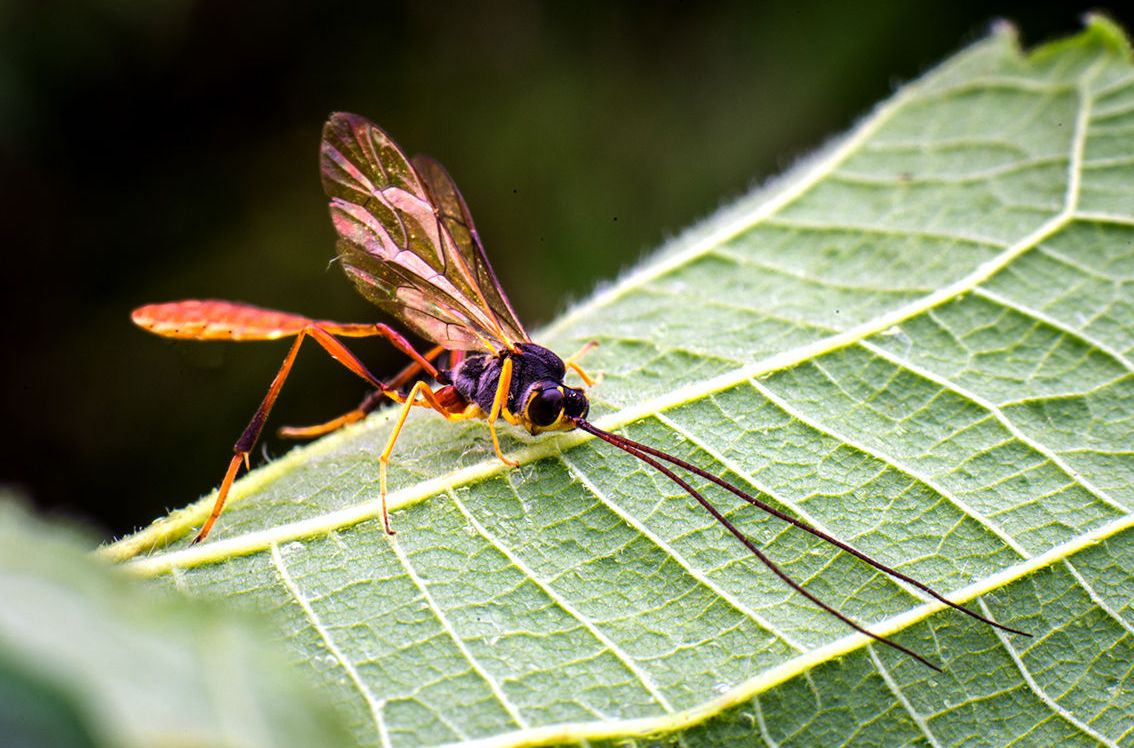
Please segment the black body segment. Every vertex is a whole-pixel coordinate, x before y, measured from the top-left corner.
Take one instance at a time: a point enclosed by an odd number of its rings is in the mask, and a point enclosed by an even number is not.
[[[519,353],[503,352],[499,355],[485,354],[474,354],[467,357],[447,374],[459,393],[469,401],[476,404],[486,413],[491,410],[496,393],[504,358],[512,358],[513,372],[506,406],[511,413],[522,413],[528,390],[536,383],[553,382],[557,385],[562,385],[566,370],[563,360],[551,350],[533,343],[519,343]]]

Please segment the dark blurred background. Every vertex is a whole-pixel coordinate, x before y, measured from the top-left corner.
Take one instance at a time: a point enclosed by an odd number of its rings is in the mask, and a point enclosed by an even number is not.
[[[428,151],[449,167],[468,201],[504,286],[528,327],[536,327],[672,235],[843,131],[895,88],[986,32],[993,18],[1011,18],[1028,46],[1077,31],[1085,4],[1025,2],[921,2],[661,3],[615,6],[605,3],[243,3],[178,0],[43,0],[0,4],[0,211],[4,251],[0,296],[4,320],[0,481],[49,511],[84,517],[106,536],[122,535],[218,484],[234,441],[263,394],[288,345],[172,342],[137,331],[127,316],[136,304],[190,297],[230,298],[321,317],[370,322],[376,314],[333,265],[333,239],[318,178],[317,151],[321,125],[330,110],[358,111],[384,126],[409,152]],[[273,417],[273,425],[314,423],[354,407],[365,388],[313,348],[303,355]],[[376,372],[392,371],[401,361],[379,342],[356,346]],[[266,452],[279,455],[289,445],[270,438]],[[1108,12],[1129,27],[1117,6]]]

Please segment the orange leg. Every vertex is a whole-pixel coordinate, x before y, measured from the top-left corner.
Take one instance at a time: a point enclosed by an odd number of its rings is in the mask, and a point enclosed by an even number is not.
[[[357,357],[329,332],[315,323],[310,323],[298,331],[296,339],[269,388],[267,394],[245,429],[233,447],[234,455],[226,472],[210,515],[192,543],[198,543],[207,537],[223,509],[230,489],[242,461],[247,469],[249,465],[248,456],[258,440],[268,416],[293,365],[302,342],[309,336],[317,342],[337,361],[383,393],[397,395],[373,375]],[[376,335],[386,335],[376,326],[372,326]]]
[[[395,377],[395,382],[403,377],[407,380],[422,370],[431,378],[436,379],[439,374],[431,361],[445,349],[439,346],[432,349],[425,355],[420,354],[402,335],[392,328],[382,323],[366,324],[347,324],[331,322],[317,322],[317,326],[331,334],[343,337],[370,337],[377,336],[384,337],[400,351],[413,360],[412,364]],[[390,384],[392,388],[400,384]],[[414,363],[417,368],[413,368]]]
[[[408,378],[420,370],[436,380],[438,373],[431,361],[440,351],[424,356],[417,352],[401,334],[384,324],[354,324],[315,320],[302,316],[231,301],[190,299],[181,301],[146,305],[133,310],[131,318],[138,326],[162,337],[201,340],[273,340],[292,336],[296,339],[262,402],[233,448],[234,453],[221,485],[211,513],[193,543],[205,539],[222,511],[233,482],[242,462],[248,468],[250,451],[258,440],[268,416],[291,369],[303,340],[309,336],[318,342],[332,357],[378,390],[377,399],[385,396],[398,402],[403,401],[397,391],[379,381],[335,336],[352,337],[382,336],[414,361],[403,374]],[[342,422],[353,417],[349,413]]]
[[[404,398],[399,397],[403,407],[384,449],[379,458],[380,464],[380,486],[382,517],[386,533],[390,535],[396,534],[390,523],[387,505],[387,471],[390,456],[412,407],[418,405],[429,407],[451,420],[461,420],[471,417],[477,411],[455,412],[449,411],[438,399],[426,382],[418,381]],[[417,401],[419,394],[425,402]]]
[[[382,391],[375,391],[368,394],[358,407],[338,417],[319,424],[303,427],[280,427],[277,432],[280,437],[292,439],[313,439],[335,431],[345,426],[362,420],[382,402],[386,399]]]
[[[565,366],[575,371],[587,386],[591,387],[595,385],[596,380],[587,374],[587,372],[576,362],[580,359],[589,351],[599,345],[598,341],[591,340],[578,351],[564,361]]]
[[[512,373],[512,361],[511,357],[506,357],[503,362],[493,403],[487,421],[495,451],[500,460],[511,467],[517,467],[519,463],[504,456],[501,450],[495,426],[496,419],[505,411],[511,383]]]
[[[341,416],[321,424],[305,427],[282,427],[277,433],[286,438],[315,438],[334,431],[342,427],[361,420],[387,399],[384,391],[378,390],[367,395],[357,408]],[[385,385],[390,389],[399,389],[424,369],[418,361],[414,360]],[[422,356],[431,363],[446,349],[437,345]]]

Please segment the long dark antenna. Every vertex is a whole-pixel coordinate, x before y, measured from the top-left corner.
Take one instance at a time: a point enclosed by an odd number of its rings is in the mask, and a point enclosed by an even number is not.
[[[941,672],[940,668],[921,655],[908,648],[881,635],[872,632],[807,590],[785,572],[699,492],[678,475],[637,447],[637,443],[602,430],[580,419],[576,424],[586,431],[639,459],[667,477],[691,496],[770,570],[793,590],[858,632],[907,655],[936,671]]]
[[[847,552],[890,576],[906,582],[937,600],[986,624],[1012,633],[1031,637],[1028,633],[999,623],[951,601],[928,585],[878,561],[861,551],[821,530],[785,513],[737,487],[720,477],[682,459],[624,436],[607,432],[582,419],[573,419],[577,427],[639,459],[664,475],[690,495],[767,567],[791,588],[822,609],[857,631],[910,656],[934,670],[941,670],[923,657],[903,646],[870,631],[812,594],[791,578],[699,492],[668,468],[653,458],[657,457],[728,490],[748,503],[830,544]]]
[[[628,447],[636,451],[662,459],[718,485],[752,505],[856,557],[892,577],[907,583],[946,605],[990,626],[1015,634],[1030,637],[1028,633],[997,622],[952,601],[928,585],[875,559],[841,540],[799,519],[785,513],[737,487],[718,476],[675,456],[620,435],[607,432],[584,420],[575,420],[576,426],[589,433],[621,448]]]

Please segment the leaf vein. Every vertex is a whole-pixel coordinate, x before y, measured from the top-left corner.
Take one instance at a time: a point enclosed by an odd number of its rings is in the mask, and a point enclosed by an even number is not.
[[[1068,216],[1073,215],[1078,205],[1081,192],[1084,157],[1092,110],[1092,100],[1088,91],[1089,82],[1103,69],[1101,59],[1091,65],[1081,78],[1077,86],[1079,105],[1071,141],[1071,155],[1068,166],[1068,182],[1065,197],[1065,212]]]
[[[804,195],[851,157],[897,113],[918,97],[927,86],[925,82],[916,82],[907,86],[868,117],[822,158],[802,165],[798,170],[800,174],[790,172],[778,181],[787,186],[767,199],[764,190],[755,190],[725,213],[687,233],[676,242],[670,252],[662,251],[663,258],[656,263],[640,266],[622,278],[617,284],[596,293],[542,330],[542,334],[550,336],[566,330],[595,310],[607,306],[631,290],[681,267],[761,223]]]
[[[395,536],[389,538],[391,548],[410,579],[420,592],[424,601],[431,611],[446,634],[479,678],[484,681],[496,699],[516,724],[523,728],[529,726],[516,705],[509,700],[500,685],[473,655],[431,593]],[[458,734],[463,738],[468,736],[458,729]]]
[[[768,320],[782,323],[791,330],[812,330],[829,335],[838,331],[836,329],[805,319],[770,313],[765,309],[757,307],[705,298],[697,298],[694,303],[701,308],[717,308],[732,312],[744,312],[758,315],[761,320]],[[642,288],[642,294],[663,298],[671,301],[676,300],[687,303],[692,301],[689,297],[657,286]],[[666,349],[668,351],[679,351],[695,353],[687,348],[674,346]],[[902,288],[887,292],[896,295],[906,293]],[[717,357],[734,365],[741,362],[736,360]],[[699,357],[704,354],[696,353]]]
[[[1081,588],[1085,591],[1091,601],[1102,610],[1130,635],[1134,637],[1134,625],[1126,620],[1118,611],[1114,609],[1102,598],[1088,581],[1075,567],[1070,560],[1064,560],[1063,563]]]
[[[1134,364],[1121,353],[1101,341],[1094,338],[1081,330],[1077,330],[1041,311],[1009,298],[984,286],[980,286],[973,289],[973,293],[999,305],[1048,326],[1105,354],[1129,372],[1134,374]]]
[[[1114,214],[1096,210],[1087,211],[1081,210],[1075,213],[1074,218],[1084,222],[1103,224],[1108,224],[1127,227],[1134,226],[1134,216]]]
[[[929,744],[935,748],[941,748],[941,745],[931,730],[927,720],[915,709],[891,674],[877,654],[873,645],[867,645],[866,650],[883,680],[898,701],[921,731]]]
[[[1098,500],[1113,508],[1125,512],[1129,510],[1125,506],[1080,474],[1055,452],[1019,429],[1011,419],[1006,416],[1000,407],[944,376],[939,375],[877,345],[868,340],[863,340],[860,345],[876,355],[974,403],[989,413],[1015,438],[1047,459],[1075,484],[1079,485]]]
[[[573,462],[564,455],[560,458],[577,481],[600,502],[666,554],[699,583],[729,604],[732,608],[784,642],[793,649],[800,652],[804,651],[804,647],[774,625],[760,614],[713,581],[689,562],[676,548],[666,542],[647,527],[643,523],[604,494]]]
[[[896,284],[876,285],[858,283],[838,282],[825,278],[809,275],[799,270],[784,267],[776,264],[735,252],[723,247],[713,253],[714,256],[728,259],[738,265],[785,277],[808,285],[837,291],[862,292],[881,294],[925,294],[931,292],[931,288],[920,286],[901,286]],[[713,300],[698,296],[698,304]],[[838,332],[831,328],[819,327],[828,333]],[[760,310],[762,314],[767,314],[767,308]]]
[[[1008,243],[994,238],[957,233],[953,234],[912,228],[880,226],[876,224],[860,224],[825,222],[796,218],[780,218],[769,218],[764,224],[771,227],[819,233],[832,232],[935,240],[936,241],[963,242],[1004,250],[1010,247]]]
[[[300,607],[312,628],[320,637],[328,651],[343,669],[353,686],[360,694],[367,705],[382,744],[388,748],[391,744],[387,726],[383,714],[383,703],[376,701],[373,695],[362,681],[361,675],[335,642],[330,631],[324,624],[290,574],[278,545],[270,544],[271,560],[284,587]]]
[[[576,620],[622,664],[639,681],[650,696],[667,712],[672,713],[674,710],[672,705],[651,676],[637,665],[633,658],[608,636],[601,631],[594,622],[580,612],[565,598],[557,592],[546,582],[511,549],[478,521],[453,490],[448,490],[446,494],[477,533],[501,553],[526,577],[550,598],[561,609]]]
[[[991,522],[985,515],[940,485],[933,479],[920,473],[900,460],[879,449],[873,449],[828,426],[823,425],[793,406],[754,377],[750,382],[757,390],[786,414],[794,418],[819,433],[824,434],[842,443],[891,467],[927,487],[939,496],[951,503],[958,509],[981,525],[1024,559],[1030,558],[1030,554],[1013,538],[995,523]]]
[[[1079,183],[1077,175],[1068,188],[1068,203],[1062,211],[1043,222],[1019,240],[976,267],[971,273],[921,298],[881,314],[839,334],[799,346],[703,381],[698,381],[633,407],[627,407],[598,419],[598,426],[609,430],[670,407],[703,397],[759,375],[788,367],[858,341],[933,308],[981,284],[1025,252],[1066,225],[1074,217]],[[803,194],[849,156],[926,85],[916,83],[903,90],[868,119],[825,158],[811,163],[803,176],[767,201],[759,191],[741,202],[712,225],[689,234],[661,262],[637,270],[568,312],[544,331],[549,334],[568,329],[582,317],[620,298],[632,289],[677,268],[766,219]],[[162,573],[172,567],[209,563],[232,555],[251,553],[266,548],[270,543],[322,533],[373,517],[372,508],[362,504],[193,548],[132,560],[129,567],[142,574]],[[391,496],[393,507],[415,503],[464,481],[496,475],[504,470],[499,463],[486,461],[438,477]],[[546,457],[593,438],[586,434],[568,433],[517,451],[516,455],[528,460]],[[143,547],[168,531],[165,526],[154,526],[105,551],[116,558],[136,547]],[[1076,176],[1082,159],[1085,116],[1082,111],[1076,121],[1076,132],[1069,171]],[[183,522],[208,513],[208,497],[180,515],[176,521]],[[297,449],[272,465],[279,471],[304,454]],[[389,417],[369,420],[368,424],[389,421]],[[262,470],[256,480],[268,480]]]
[[[1118,279],[1106,275],[1092,268],[1076,262],[1071,258],[1047,244],[1041,244],[1036,248],[1037,252],[1070,269],[1085,276],[1102,282],[1107,285],[1114,285],[1118,283]]]
[[[927,176],[897,174],[889,175],[878,175],[847,170],[835,171],[829,179],[849,184],[860,184],[866,186],[882,186],[903,187],[913,185],[958,185],[983,182],[1000,177],[1015,175],[1029,170],[1062,164],[1067,160],[1065,156],[1032,156],[1019,160],[996,166],[970,172],[950,174],[934,174]]]
[[[1095,88],[1094,93],[1096,99],[1101,99],[1114,94],[1128,87],[1134,86],[1134,74],[1127,73],[1107,82]],[[1100,107],[1096,116],[1109,116],[1114,112],[1116,108],[1104,109]],[[1120,107],[1122,111],[1134,111],[1134,104],[1122,104]]]
[[[1091,728],[1077,718],[1069,711],[1049,696],[1046,692],[1037,682],[1015,648],[1000,629],[992,629],[1013,662],[1025,683],[1035,696],[1051,710],[1053,714],[1091,738],[1110,748],[1118,748],[1117,744]],[[992,616],[991,612],[983,599],[977,599],[982,611],[987,616]]]

